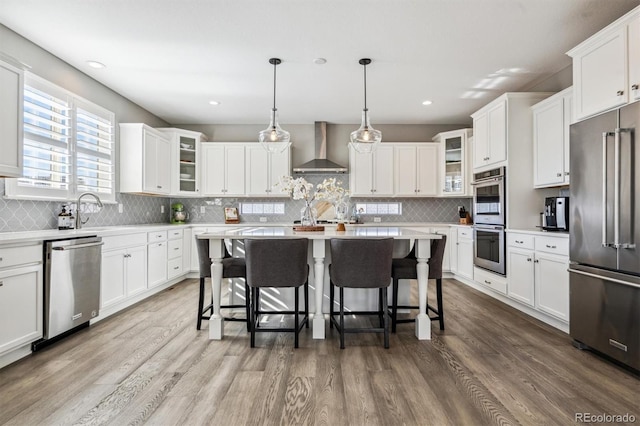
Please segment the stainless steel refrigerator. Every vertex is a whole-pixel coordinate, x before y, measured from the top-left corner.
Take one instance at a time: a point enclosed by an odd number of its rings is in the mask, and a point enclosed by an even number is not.
[[[571,125],[570,134],[570,209],[570,334],[578,347],[594,349],[636,370],[640,370],[640,210],[638,192],[640,188],[640,146],[637,141],[640,128],[640,102]]]

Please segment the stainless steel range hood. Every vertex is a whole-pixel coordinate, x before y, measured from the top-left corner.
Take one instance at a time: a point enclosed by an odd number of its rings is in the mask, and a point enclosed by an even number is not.
[[[330,174],[347,173],[348,169],[327,159],[327,122],[315,122],[315,159],[293,168],[293,173],[306,174]]]

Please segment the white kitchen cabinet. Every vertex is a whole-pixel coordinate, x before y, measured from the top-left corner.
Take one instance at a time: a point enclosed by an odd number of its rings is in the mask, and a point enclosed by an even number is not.
[[[564,321],[569,321],[569,275],[568,238],[564,236],[535,235],[513,232],[509,232],[507,236],[508,281],[507,294],[510,298]]]
[[[183,231],[183,262],[182,264],[183,272],[188,273],[191,269],[191,259],[192,243],[193,237],[192,228],[184,228]]]
[[[494,291],[503,295],[507,295],[507,281],[505,277],[491,272],[487,270],[474,266],[473,273],[474,281],[480,284],[485,287],[489,288]]]
[[[470,227],[452,227],[451,232],[451,237],[450,254],[451,258],[450,265],[451,272],[464,278],[471,280],[473,280],[473,229]]]
[[[438,150],[438,144],[428,143],[413,143],[409,144],[401,143],[394,143],[393,151],[394,165],[394,195],[405,197],[421,197],[434,196],[438,195],[439,181],[438,165],[439,161]]]
[[[640,83],[639,32],[640,6],[631,11],[571,50],[567,54],[573,58],[573,74],[575,115],[576,119],[580,120],[599,113],[637,100],[640,95],[638,88]]]
[[[103,237],[104,245],[102,255],[101,282],[101,309],[118,303],[147,289],[147,248],[146,244],[147,236],[145,232],[128,235]]]
[[[381,144],[371,153],[360,153],[349,147],[350,174],[349,175],[351,196],[373,196],[377,197],[390,196],[394,196],[394,151],[393,144]]]
[[[204,196],[245,196],[245,144],[239,143],[212,143],[202,143],[202,183]]]
[[[23,246],[0,246],[0,325],[0,356],[39,339],[43,336],[43,309],[42,244],[32,244]]]
[[[444,254],[443,256],[442,269],[447,272],[451,271],[451,254],[449,249],[451,242],[451,234],[455,232],[455,230],[448,226],[446,227],[435,227],[430,229],[429,231],[436,234],[443,235],[447,237]]]
[[[169,195],[171,191],[171,143],[163,133],[142,123],[120,123],[120,192],[152,194],[159,195]]]
[[[499,166],[507,160],[507,104],[508,100],[507,96],[503,95],[472,115],[473,121],[473,127],[474,143],[473,147],[474,169],[482,168],[492,165]]]
[[[570,125],[572,121],[572,98],[573,88],[570,87],[532,106],[533,120],[534,187],[539,188],[566,185],[570,184],[569,167],[569,145]]]
[[[148,233],[147,264],[147,284],[149,288],[162,284],[167,281],[168,277],[167,272],[168,254],[167,231],[156,231]]]
[[[207,136],[201,133],[188,130],[173,128],[156,128],[169,138],[171,143],[171,195],[187,196],[200,196],[200,167],[201,159],[200,157],[201,143],[207,141]]]
[[[11,64],[4,61],[0,61],[0,103],[0,153],[0,177],[22,177],[23,141],[23,113],[24,73],[22,68]]]
[[[289,197],[289,194],[282,192],[272,186],[280,181],[281,177],[291,175],[290,147],[283,152],[279,153],[269,153],[258,143],[246,145],[246,182],[247,186],[246,195],[250,196]]]
[[[183,229],[172,229],[168,231],[167,252],[167,279],[170,280],[177,277],[183,273]]]
[[[440,180],[440,195],[445,196],[463,196],[472,195],[470,183],[471,179],[471,171],[470,156],[469,152],[471,147],[470,142],[472,133],[472,129],[461,129],[437,134],[434,138],[435,142],[439,143],[440,161],[439,160]]]

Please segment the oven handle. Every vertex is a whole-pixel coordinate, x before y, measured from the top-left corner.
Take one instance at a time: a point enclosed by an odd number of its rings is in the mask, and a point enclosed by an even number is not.
[[[469,184],[474,185],[479,185],[485,183],[497,182],[505,180],[503,176],[497,176],[499,177],[488,178],[490,179],[485,179],[478,181],[472,182]]]

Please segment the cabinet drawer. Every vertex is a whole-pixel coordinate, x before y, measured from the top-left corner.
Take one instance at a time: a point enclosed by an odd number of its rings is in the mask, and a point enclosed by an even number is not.
[[[37,263],[42,262],[43,253],[41,244],[33,244],[33,245],[13,247],[0,247],[0,269],[32,263]]]
[[[473,229],[470,227],[460,227],[458,228],[457,229],[458,239],[472,239],[473,237]]]
[[[535,238],[535,250],[543,252],[567,256],[569,255],[569,238],[548,237],[544,237],[540,236]]]
[[[182,259],[180,258],[176,258],[174,259],[170,259],[167,263],[167,275],[168,279],[171,279],[177,276],[182,274],[183,269],[182,264]]]
[[[168,257],[169,259],[173,259],[179,257],[181,257],[183,253],[183,243],[182,239],[178,240],[169,240],[168,243]]]
[[[507,245],[509,246],[521,248],[529,249],[533,250],[535,246],[534,239],[535,238],[533,235],[512,233],[507,233]]]
[[[173,239],[178,239],[183,237],[183,230],[181,229],[173,229],[168,231],[168,237],[170,240]]]
[[[166,241],[167,239],[167,231],[156,231],[152,232],[148,232],[148,242],[153,242]]]
[[[103,251],[113,250],[122,248],[126,247],[130,247],[138,245],[145,245],[147,242],[147,236],[145,232],[139,233],[123,235],[102,237],[103,244]]]
[[[506,278],[488,272],[483,269],[479,268],[474,268],[474,280],[479,283],[493,290],[506,295],[507,289],[507,283]]]

